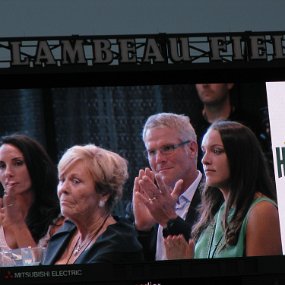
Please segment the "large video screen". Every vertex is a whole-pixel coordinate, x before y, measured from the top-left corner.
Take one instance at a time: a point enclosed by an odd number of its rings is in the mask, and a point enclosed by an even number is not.
[[[170,112],[189,116],[193,125],[198,130],[203,121],[203,106],[198,96],[196,84],[165,84],[163,85],[106,86],[68,87],[45,88],[5,89],[0,90],[1,126],[1,135],[8,135],[14,133],[24,133],[36,139],[43,144],[56,165],[65,150],[73,145],[93,143],[104,148],[117,152],[128,160],[130,176],[125,186],[123,199],[119,202],[115,209],[113,214],[130,217],[132,213],[130,211],[134,179],[138,174],[139,170],[149,166],[148,162],[143,153],[145,149],[142,138],[142,129],[146,120],[150,115],[162,112]],[[234,82],[234,86],[231,90],[231,100],[234,107],[242,114],[246,114],[245,119],[250,115],[250,123],[255,120],[257,130],[253,129],[261,144],[269,166],[270,172],[274,182],[274,174],[271,141],[270,124],[268,110],[266,86],[264,82]],[[199,170],[203,172],[202,163],[198,162]],[[164,263],[163,261],[157,261],[158,265]],[[208,83],[199,83],[204,86]],[[169,261],[164,261],[169,265]]]

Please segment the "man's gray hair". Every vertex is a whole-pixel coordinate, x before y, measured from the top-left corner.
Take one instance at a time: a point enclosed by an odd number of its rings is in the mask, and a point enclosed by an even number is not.
[[[188,116],[180,114],[170,113],[159,113],[157,114],[151,115],[147,120],[144,126],[142,134],[143,140],[144,141],[145,141],[146,133],[149,129],[156,128],[162,128],[166,127],[172,129],[177,130],[177,132],[181,141],[191,140],[197,143],[197,136]]]

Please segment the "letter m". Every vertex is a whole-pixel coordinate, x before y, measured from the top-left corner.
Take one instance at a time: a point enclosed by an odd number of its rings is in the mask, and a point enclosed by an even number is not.
[[[83,45],[83,40],[74,40],[76,41],[72,44],[69,40],[63,40],[61,41],[62,49],[62,63],[65,64],[83,63],[84,65],[86,62],[85,55]]]

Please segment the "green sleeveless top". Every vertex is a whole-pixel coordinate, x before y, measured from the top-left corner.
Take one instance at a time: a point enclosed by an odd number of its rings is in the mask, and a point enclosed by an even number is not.
[[[277,207],[276,203],[271,199],[267,197],[260,197],[255,199],[252,204],[245,217],[240,230],[238,240],[236,245],[230,246],[229,245],[225,246],[224,231],[221,223],[223,214],[225,209],[225,203],[223,203],[219,210],[216,214],[213,221],[201,234],[195,246],[195,253],[194,258],[220,258],[237,257],[241,257],[245,256],[245,243],[246,231],[248,220],[249,214],[252,208],[257,204],[263,201],[267,201],[273,204]],[[230,221],[235,210],[231,209],[229,213],[228,220]]]

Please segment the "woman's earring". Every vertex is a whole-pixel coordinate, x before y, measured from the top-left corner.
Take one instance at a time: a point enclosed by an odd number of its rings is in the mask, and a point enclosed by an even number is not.
[[[100,200],[99,203],[99,207],[102,208],[105,206],[105,201],[104,200]]]

